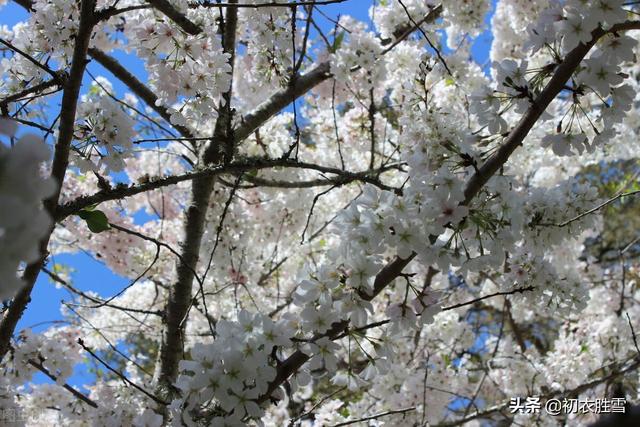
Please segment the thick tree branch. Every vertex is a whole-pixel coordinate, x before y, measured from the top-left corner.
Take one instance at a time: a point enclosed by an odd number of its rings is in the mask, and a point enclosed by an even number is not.
[[[253,111],[242,118],[240,124],[234,131],[234,135],[236,142],[241,142],[272,117],[296,99],[330,77],[330,63],[327,61],[317,65],[305,74],[296,78],[295,83],[275,93],[266,101],[260,105]]]
[[[230,83],[229,90],[222,94],[222,100],[224,105],[220,107],[219,117],[216,121],[213,138],[206,150],[203,157],[205,164],[217,163],[221,155],[223,156],[225,163],[231,162],[234,154],[235,144],[232,127],[233,113],[231,105],[232,99],[232,83]],[[229,55],[229,63],[231,67],[230,75],[234,75],[237,19],[237,9],[233,8],[226,13],[226,20],[221,27],[221,31],[223,51]],[[237,0],[233,0],[232,3],[237,3]]]
[[[86,57],[90,39],[95,22],[93,17],[96,0],[82,0],[80,7],[79,31],[76,35],[69,76],[65,81],[60,114],[60,121],[58,138],[55,147],[55,151],[51,169],[51,177],[56,181],[57,189],[53,195],[44,201],[44,208],[51,217],[55,218],[61,190],[69,161],[70,148],[74,133],[77,103],[83,76],[86,65]],[[40,242],[40,258],[27,266],[23,275],[25,286],[18,291],[5,315],[0,323],[0,361],[4,358],[9,348],[11,339],[16,326],[31,298],[31,292],[47,255],[47,247],[54,225],[52,225],[46,236]]]
[[[0,109],[8,105],[9,103],[18,101],[22,98],[31,94],[35,93],[39,93],[48,88],[59,85],[59,82],[55,81],[52,79],[50,80],[44,81],[14,94],[10,95],[0,100]]]
[[[214,174],[193,180],[191,202],[185,218],[185,237],[182,247],[182,259],[177,265],[177,282],[171,287],[165,310],[166,320],[163,331],[159,359],[154,377],[157,393],[171,400],[174,393],[173,385],[177,376],[179,360],[183,359],[183,337],[192,297],[194,274],[197,267],[202,239],[204,233],[208,208],[215,181]],[[231,129],[231,103],[233,86],[231,82],[229,89],[222,96],[225,106],[214,127],[214,138],[203,154],[202,160],[207,166],[219,163],[225,153],[225,162],[230,162],[233,153],[223,152],[218,145],[234,137],[228,133]],[[230,64],[233,71],[235,55],[235,38],[237,22],[237,8],[228,8],[225,17],[225,22],[221,21],[220,29],[223,40],[223,49],[230,57]],[[166,415],[165,408],[159,409]],[[204,297],[202,285],[200,290]]]
[[[31,11],[33,8],[33,1],[31,0],[13,0],[13,1],[21,6],[28,11]]]
[[[252,184],[240,187],[241,188],[269,187],[294,189],[299,188],[310,188],[322,186],[339,186],[358,181],[369,183],[383,190],[393,192],[397,194],[403,194],[400,188],[391,187],[383,183],[377,178],[365,175],[367,172],[358,174],[340,174],[335,177],[326,177],[304,181],[287,181],[266,179],[258,177],[243,176],[242,177]]]
[[[173,21],[187,33],[191,35],[196,35],[202,32],[201,27],[194,23],[178,10],[167,0],[148,0],[148,3],[153,7],[161,12]]]
[[[241,142],[281,110],[319,84],[331,77],[330,70],[330,62],[326,61],[317,65],[305,74],[301,76],[296,77],[293,85],[289,85],[285,88],[275,93],[266,101],[260,105],[253,111],[242,117],[240,123],[234,130],[234,135],[236,143]],[[386,40],[382,43],[390,45],[380,55],[386,54],[394,47],[409,36],[416,29],[416,25],[401,32],[396,40]],[[428,15],[417,24],[419,25],[433,21],[438,18],[442,10],[442,6],[440,5],[430,11]]]
[[[105,189],[93,194],[79,197],[60,206],[56,212],[55,221],[59,222],[89,206],[112,200],[117,200],[183,182],[211,176],[217,176],[228,173],[234,174],[271,168],[289,168],[313,170],[322,173],[336,174],[336,178],[326,178],[327,185],[334,185],[338,183],[346,183],[356,181],[367,182],[380,187],[385,185],[379,183],[376,178],[371,177],[371,171],[353,172],[344,171],[336,168],[304,162],[298,162],[287,159],[250,159],[225,165],[212,166],[191,172],[162,178],[154,179],[144,183],[131,185],[121,184],[109,189]],[[372,171],[375,173],[389,169],[388,167]]]
[[[102,51],[96,48],[90,48],[88,52],[90,56],[94,59],[121,81],[139,97],[160,116],[174,127],[183,137],[188,138],[194,137],[192,133],[186,126],[172,124],[168,110],[165,107],[156,105],[157,97],[153,91],[141,82],[114,58]]]
[[[563,89],[566,83],[589,51],[601,37],[608,33],[613,33],[640,28],[640,21],[630,21],[621,24],[617,24],[607,31],[598,28],[592,32],[592,38],[587,44],[581,43],[569,53],[556,69],[552,77],[543,90],[535,99],[529,109],[522,117],[519,122],[496,152],[481,166],[468,182],[464,192],[465,196],[464,205],[468,204],[486,183],[506,162],[515,149],[522,144],[531,129],[548,106]]]
[[[111,7],[104,9],[100,10],[96,15],[96,20],[100,21],[104,21],[109,19],[112,17],[128,12],[132,11],[137,10],[149,9],[151,6],[145,4],[141,5],[135,5],[119,8],[115,7]]]

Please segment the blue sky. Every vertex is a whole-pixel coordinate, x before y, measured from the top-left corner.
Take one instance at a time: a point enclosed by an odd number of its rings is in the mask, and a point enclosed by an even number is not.
[[[84,253],[53,257],[52,262],[70,267],[74,270],[72,279],[73,285],[81,290],[92,290],[104,296],[114,295],[125,286],[129,281],[112,273],[98,261]],[[51,327],[51,321],[58,321],[62,319],[60,311],[60,300],[70,300],[71,294],[63,288],[57,288],[45,274],[41,274],[34,289],[33,298],[18,326],[17,330],[32,328],[37,331]],[[333,18],[339,14],[347,14],[363,21],[369,21],[368,12],[369,1],[351,0],[344,3],[324,6],[323,11]],[[487,30],[476,39],[472,47],[473,60],[482,65],[487,63],[492,36],[489,30],[490,15],[487,15]],[[11,26],[27,18],[26,12],[19,6],[10,1],[0,12],[0,25]],[[112,53],[127,69],[143,81],[147,79],[142,62],[133,56],[120,51]],[[95,62],[91,62],[87,69],[95,76],[103,75],[109,77],[116,93],[121,96],[127,91],[126,87]],[[79,386],[91,380],[91,375],[84,366],[78,366],[74,375],[68,382],[73,385]],[[333,28],[333,24],[324,18],[320,18],[321,27],[327,30]],[[49,381],[43,374],[35,378],[36,382]],[[91,82],[90,77],[86,76],[83,84],[86,88]]]

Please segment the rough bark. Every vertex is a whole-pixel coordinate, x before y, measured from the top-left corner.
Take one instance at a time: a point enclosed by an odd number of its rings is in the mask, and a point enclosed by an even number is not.
[[[176,282],[171,288],[165,310],[166,318],[162,335],[159,358],[155,373],[156,391],[164,400],[171,400],[174,393],[173,384],[177,378],[178,364],[183,357],[184,339],[184,331],[191,301],[194,276],[197,266],[210,198],[214,188],[215,178],[212,174],[193,180],[191,200],[185,220],[185,239],[182,245],[181,261],[178,262]],[[218,164],[223,159],[230,162],[232,154],[224,146],[233,145],[233,136],[229,133],[232,117],[231,108],[232,86],[222,96],[225,103],[216,122],[213,139],[209,143],[202,156],[202,161],[206,166]],[[230,55],[230,62],[233,74],[235,54],[235,38],[237,22],[237,8],[228,8],[225,17],[225,22],[222,28],[223,45],[224,51]]]

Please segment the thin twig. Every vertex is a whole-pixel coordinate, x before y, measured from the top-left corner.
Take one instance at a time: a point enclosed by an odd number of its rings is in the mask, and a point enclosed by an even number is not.
[[[543,400],[550,398],[559,398],[563,397],[576,396],[587,390],[591,389],[634,370],[640,368],[640,358],[633,358],[636,359],[626,367],[586,383],[580,385],[573,389],[565,391],[555,391],[539,397]],[[493,414],[501,411],[509,406],[510,399],[486,408],[482,410],[456,420],[441,423],[434,426],[439,427],[451,427],[463,425],[473,420],[485,418]],[[603,368],[598,368],[597,372],[603,371]],[[593,375],[587,375],[588,379]],[[610,366],[615,366],[616,362]]]
[[[159,311],[155,311],[126,307],[109,303],[102,299],[90,295],[76,288],[60,277],[60,276],[43,266],[42,271],[50,277],[54,281],[60,284],[66,288],[72,293],[95,303],[100,304],[99,306],[106,306],[115,309],[135,313],[153,315],[162,317],[164,315]],[[73,305],[85,308],[95,308],[88,305],[78,304]]]
[[[640,193],[640,190],[635,190],[629,192],[617,194],[617,195],[603,202],[595,207],[572,218],[562,223],[556,224],[542,223],[539,225],[550,225],[558,227],[564,227],[586,216],[595,212],[611,203],[616,201],[621,198],[633,195]]]
[[[525,292],[535,290],[534,286],[526,286],[528,287],[519,288],[508,291],[502,292],[498,292],[487,295],[468,301],[456,304],[446,307],[442,308],[442,311],[447,311],[451,310],[465,306],[474,304],[477,302],[490,298],[497,296],[506,296]]]
[[[311,206],[309,213],[306,220],[305,226],[302,233],[301,238],[301,242],[299,242],[303,245],[306,232],[310,224],[310,221],[315,207],[320,197],[330,192],[336,188],[337,188],[337,184],[330,187],[330,188],[315,195],[313,200]]]
[[[87,347],[82,339],[78,338],[77,343],[94,358],[104,366],[110,371],[117,375],[121,380],[127,384],[132,386],[156,402],[162,405],[168,405],[169,403],[162,400],[157,397],[140,386],[129,380],[126,376],[116,369],[112,367],[102,359],[88,347]]]
[[[159,240],[149,236],[143,234],[133,230],[128,229],[117,224],[109,222],[110,227],[130,235],[132,235],[153,243],[157,246],[166,248],[168,250],[178,258],[181,262],[185,262],[180,253],[174,249],[169,245]],[[193,272],[195,279],[201,283],[202,283],[203,279],[198,276],[195,270]]]
[[[413,407],[402,409],[396,410],[392,410],[384,412],[370,416],[354,420],[347,421],[336,424],[330,427],[340,427],[357,423],[363,422],[380,418],[391,415],[398,414],[405,414],[408,412],[414,411],[417,408]]]
[[[633,342],[637,353],[639,358],[640,358],[640,349],[638,345],[637,338],[628,312],[625,313],[628,320],[628,323],[631,330]]]
[[[449,75],[453,77],[453,75],[439,49],[432,43],[430,39],[427,35],[422,29],[418,23],[414,20],[406,6],[404,4],[402,0],[398,0],[400,4],[404,10],[407,16],[412,23],[415,27],[423,36],[426,40],[431,48],[435,51],[438,58],[443,65]]]
[[[82,393],[72,387],[69,384],[65,383],[62,386],[63,388],[71,393],[82,402],[94,408],[98,408],[98,404]],[[28,359],[28,363],[43,373],[52,380],[57,383],[57,377],[51,373],[48,369],[41,364],[32,359]]]
[[[242,3],[214,3],[209,1],[205,1],[201,3],[190,3],[189,8],[197,8],[201,7],[206,8],[253,8],[276,7],[290,7],[288,8],[299,6],[314,6],[327,5],[341,3],[348,1],[349,0],[316,0],[314,1],[305,1],[281,3],[282,2],[270,2],[254,4]]]
[[[63,84],[63,79],[61,74],[44,65],[28,54],[4,39],[0,38],[0,43],[6,46],[10,49],[17,53],[25,58],[37,67],[51,75],[53,80],[58,84]]]
[[[299,420],[310,415],[321,405],[326,401],[343,391],[348,387],[344,386],[331,393],[327,395],[321,399],[316,403],[307,411],[290,420],[288,427],[294,427],[295,423]]]

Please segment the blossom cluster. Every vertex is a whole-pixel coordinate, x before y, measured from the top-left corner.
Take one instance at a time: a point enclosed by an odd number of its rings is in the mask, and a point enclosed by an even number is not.
[[[223,52],[220,40],[212,29],[197,35],[187,34],[172,23],[155,19],[155,11],[142,11],[127,25],[124,33],[128,40],[126,46],[127,50],[135,52],[140,58],[144,59],[149,78],[154,87],[158,106],[168,107],[171,113],[171,123],[178,125],[185,125],[189,122],[202,122],[216,118],[220,95],[227,91],[231,82],[229,54]],[[215,14],[211,14],[200,23],[204,27],[215,28]]]
[[[554,105],[542,117],[541,122],[554,120],[554,132],[542,137],[541,146],[550,147],[557,156],[569,156],[594,151],[596,147],[608,144],[617,134],[616,126],[620,124],[631,107],[634,96],[633,88],[625,82],[625,76],[620,67],[623,63],[633,59],[635,40],[627,35],[614,31],[615,25],[624,21],[627,15],[621,0],[595,2],[594,7],[584,8],[581,2],[551,2],[550,8],[541,13],[538,20],[527,25],[528,38],[523,41],[532,55],[530,60],[503,58],[493,64],[495,76],[495,86],[486,86],[472,96],[471,111],[475,114],[482,129],[486,129],[489,135],[506,134],[508,128],[506,118],[512,116],[506,113],[512,109],[520,115],[532,104],[552,71],[558,69],[562,58],[580,45],[585,46],[596,42],[596,47],[590,51],[565,88],[567,95]],[[523,8],[517,4],[498,7]]]
[[[40,256],[40,241],[52,226],[52,218],[42,208],[42,200],[54,194],[56,186],[52,178],[43,178],[41,168],[42,164],[50,159],[50,150],[37,135],[28,134],[18,137],[13,146],[0,145],[0,203],[2,207],[0,214],[0,284],[0,298],[9,299],[23,283],[18,276],[18,269],[28,263],[37,261]],[[17,129],[16,122],[0,117],[0,133],[13,137]]]
[[[178,378],[177,385],[183,393],[183,399],[173,402],[172,407],[176,412],[174,420],[177,426],[182,422],[193,422],[192,417],[207,408],[220,415],[213,417],[211,423],[218,425],[241,425],[244,417],[259,418],[263,412],[256,400],[267,393],[270,382],[276,377],[276,370],[273,366],[273,356],[278,348],[290,345],[294,330],[286,320],[275,322],[268,317],[241,311],[236,322],[221,320],[215,325],[216,339],[210,344],[196,344],[191,350],[192,359],[180,362],[180,370],[184,373]]]
[[[98,77],[89,90],[88,94],[82,96],[81,102],[78,108],[78,114],[82,119],[82,123],[78,126],[82,142],[76,145],[75,150],[76,156],[75,163],[83,171],[91,170],[121,172],[124,168],[124,159],[133,155],[133,139],[136,134],[134,127],[135,122],[120,106],[113,98],[113,90],[111,85],[106,79]]]

